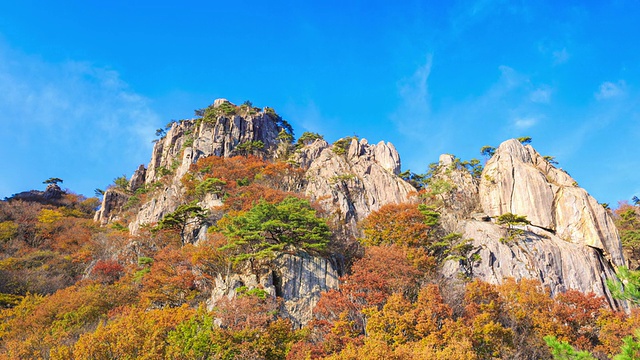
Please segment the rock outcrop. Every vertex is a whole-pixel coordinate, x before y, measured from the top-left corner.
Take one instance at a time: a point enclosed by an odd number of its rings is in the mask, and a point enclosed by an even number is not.
[[[140,165],[136,171],[134,173],[131,178],[129,182],[129,191],[134,192],[139,188],[144,185],[146,176],[146,169],[144,165]]]
[[[107,189],[104,194],[100,209],[95,213],[94,217],[94,221],[99,222],[102,226],[119,218],[119,213],[127,202],[130,196],[124,193],[118,189]]]
[[[263,154],[273,157],[278,146],[278,135],[282,128],[279,124],[280,119],[275,113],[266,111],[258,112],[252,110],[242,114],[222,115],[212,120],[206,119],[174,122],[164,137],[155,144],[146,177],[146,182],[151,183],[157,180],[170,170],[179,169],[178,174],[183,175],[188,169],[190,164],[194,163],[200,158],[211,156],[218,156],[227,157],[238,154],[236,149],[239,145],[252,142],[261,142],[264,146],[261,150]],[[219,99],[214,102],[213,109],[218,108],[225,104],[233,105],[224,99]]]
[[[312,256],[306,253],[292,254],[283,253],[268,263],[261,266],[257,271],[248,267],[242,271],[224,276],[220,274],[215,280],[215,286],[207,305],[212,308],[223,298],[233,298],[236,294],[236,289],[243,286],[249,289],[260,288],[266,291],[271,295],[281,297],[284,301],[282,305],[281,313],[290,319],[296,328],[302,327],[312,319],[313,309],[318,301],[322,292],[339,288],[339,275],[338,268],[333,260]]]
[[[473,276],[491,283],[499,283],[508,277],[538,279],[555,294],[571,289],[594,293],[606,297],[613,306],[625,306],[612,299],[605,280],[615,278],[614,266],[624,265],[619,236],[611,218],[601,206],[565,172],[554,167],[541,156],[530,146],[524,146],[516,140],[509,140],[500,145],[493,157],[488,161],[481,175],[478,196],[483,213],[475,218],[460,219],[448,230],[462,233],[465,238],[473,239],[474,250],[482,259],[473,267]],[[505,227],[495,224],[495,219],[506,212],[527,217],[532,225],[518,226],[515,234]],[[457,264],[449,263],[444,271],[452,276],[458,271]]]
[[[221,98],[205,111],[203,119],[174,122],[163,137],[155,144],[149,165],[138,168],[131,178],[128,193],[133,193],[142,186],[146,186],[145,201],[139,205],[133,221],[127,226],[135,236],[143,224],[155,224],[185,201],[186,191],[181,179],[198,159],[210,156],[226,157],[240,154],[239,145],[265,145],[257,153],[271,160],[291,151],[279,137],[287,125],[270,108],[260,112],[253,108],[236,107]],[[318,140],[295,151],[288,160],[306,171],[299,184],[292,186],[321,204],[336,224],[342,224],[339,236],[353,238],[358,235],[357,223],[373,211],[386,204],[405,202],[415,189],[396,175],[400,172],[400,158],[393,144],[381,142],[373,146],[365,140],[344,140],[330,146],[325,140]],[[233,296],[238,286],[260,287],[283,299],[282,314],[290,318],[297,327],[311,319],[313,307],[318,300],[321,292],[338,287],[339,268],[333,260],[302,254],[281,254],[264,267],[240,271],[234,274],[219,275],[212,289],[211,306],[223,296]],[[127,193],[109,190],[105,195],[102,207],[95,218],[103,224],[113,220],[129,197]],[[203,208],[212,209],[223,204],[217,195],[207,194],[199,203]],[[195,228],[188,228],[188,242],[206,237],[207,223]],[[208,116],[207,111],[217,116]]]
[[[389,203],[399,203],[409,201],[409,195],[417,190],[398,177],[400,166],[399,155],[392,144],[381,142],[376,145],[369,145],[366,139],[358,140],[353,138],[345,148],[336,148],[337,144],[330,147],[325,141],[318,141],[304,149],[299,157],[309,164],[306,174],[307,184],[305,191],[306,195],[317,201],[328,211],[336,216],[336,220],[345,227],[347,233],[354,235],[358,233],[357,223],[362,220],[370,213]]]
[[[567,173],[552,166],[529,145],[524,146],[516,140],[509,140],[500,145],[495,154],[487,163],[482,175],[480,187],[480,197],[483,209],[489,216],[496,217],[506,213],[511,213],[527,217],[532,225],[549,230],[563,240],[600,249],[617,266],[624,264],[621,246],[618,234],[613,221],[604,208],[572,179]]]
[[[157,223],[165,215],[175,210],[184,199],[184,189],[180,181],[182,177],[198,159],[210,156],[218,156],[227,157],[239,154],[237,149],[239,145],[260,141],[264,147],[258,151],[266,157],[274,158],[280,142],[277,138],[282,128],[281,119],[272,111],[259,111],[248,107],[238,114],[222,115],[211,118],[206,117],[198,120],[185,120],[172,123],[165,136],[154,145],[150,163],[145,171],[143,166],[137,170],[131,178],[130,185],[132,190],[140,186],[142,180],[148,186],[155,184],[162,187],[160,193],[141,206],[134,221],[128,227],[135,234],[142,225]],[[211,107],[212,111],[226,105],[236,107],[225,99],[217,99]],[[168,179],[159,185],[159,180],[168,174]]]
[[[606,280],[615,277],[613,267],[624,264],[619,238],[613,222],[605,210],[565,172],[555,168],[531,147],[510,139],[501,145],[479,176],[451,155],[443,155],[427,189],[435,197],[441,213],[442,232],[458,232],[473,240],[474,250],[481,258],[473,267],[473,276],[492,283],[499,283],[508,277],[539,279],[554,294],[572,289],[604,295],[614,304],[605,284]],[[209,156],[225,157],[251,152],[273,160],[295,149],[285,140],[287,124],[270,109],[259,110],[251,107],[236,107],[221,98],[207,109],[201,119],[175,122],[155,145],[149,165],[138,168],[130,181],[128,193],[145,186],[148,192],[128,228],[134,235],[143,224],[155,224],[186,201],[186,190],[181,180],[197,160]],[[416,189],[398,176],[401,168],[400,158],[394,146],[388,143],[369,144],[366,139],[344,138],[331,145],[320,139],[297,149],[287,160],[305,171],[290,188],[303,193],[321,205],[337,227],[339,237],[352,239],[360,236],[357,224],[372,212],[387,204],[413,201]],[[283,299],[281,312],[297,326],[305,325],[312,317],[312,310],[323,291],[338,288],[340,267],[333,259],[312,256],[306,253],[282,253],[268,262],[252,269],[249,265],[235,273],[217,274],[208,306],[213,307],[221,298],[234,296],[238,287],[259,288]],[[111,188],[105,194],[102,207],[96,214],[96,220],[104,224],[118,218],[121,209],[131,195]],[[506,212],[526,216],[531,223],[514,236],[508,229],[495,223],[496,218]],[[222,205],[221,195],[212,193],[199,198],[199,205],[210,210]],[[189,229],[192,242],[206,237],[207,223]],[[461,264],[450,261],[444,268],[445,275],[456,276]]]
[[[442,189],[449,189],[448,191],[440,190],[443,192],[436,196],[443,201],[443,205],[446,209],[443,215],[451,221],[456,222],[460,220],[469,218],[471,214],[480,210],[479,201],[479,181],[461,164],[460,160],[449,154],[444,154],[439,157],[438,167],[431,179],[431,187],[439,187]]]
[[[491,222],[468,220],[459,224],[459,230],[465,238],[473,239],[474,251],[482,259],[473,267],[473,276],[487,282],[497,284],[510,277],[517,279],[537,279],[555,295],[571,289],[579,290],[586,293],[591,292],[604,297],[614,306],[621,305],[613,300],[606,284],[606,279],[615,279],[615,272],[611,264],[598,249],[565,241],[546,230],[532,226],[525,226],[523,234],[510,239],[506,229]],[[451,277],[459,270],[455,264],[448,264],[446,271]]]

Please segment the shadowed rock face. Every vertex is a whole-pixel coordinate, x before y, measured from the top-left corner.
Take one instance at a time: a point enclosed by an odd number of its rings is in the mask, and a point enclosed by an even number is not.
[[[109,189],[105,191],[100,209],[99,209],[94,216],[94,221],[99,222],[102,226],[119,218],[119,213],[124,205],[125,205],[130,196],[116,189]]]
[[[211,297],[208,302],[208,306],[211,310],[223,297],[231,299],[236,295],[236,289],[242,286],[252,289],[260,287],[273,296],[282,297],[284,301],[281,310],[282,315],[291,319],[295,327],[301,327],[311,320],[313,315],[313,309],[317,303],[322,292],[339,288],[339,274],[334,260],[311,256],[305,253],[293,254],[283,253],[268,263],[256,270],[248,267],[235,273],[225,276],[219,275],[215,280],[215,286]]]

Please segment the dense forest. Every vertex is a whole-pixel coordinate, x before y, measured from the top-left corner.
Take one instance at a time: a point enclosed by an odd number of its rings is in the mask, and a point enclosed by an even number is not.
[[[609,286],[617,304],[595,294],[571,290],[554,295],[537,280],[508,278],[496,285],[474,278],[474,264],[480,260],[471,242],[460,233],[446,231],[442,224],[447,192],[452,191],[436,176],[437,164],[426,174],[401,174],[415,189],[409,202],[385,204],[358,222],[354,233],[315,200],[299,190],[306,174],[300,165],[287,156],[270,157],[259,151],[266,145],[257,141],[245,142],[233,156],[200,157],[180,178],[181,204],[156,223],[142,225],[133,235],[129,228],[144,204],[164,193],[174,179],[177,167],[158,169],[157,180],[132,188],[129,179],[118,178],[106,191],[127,195],[116,215],[103,225],[93,217],[102,199],[84,197],[61,187],[62,179],[47,179],[45,191],[31,190],[0,201],[0,358],[13,359],[553,359],[636,359],[640,357],[640,313],[635,305],[640,302],[640,202],[635,198],[607,211],[617,226],[630,269],[622,267],[617,271],[625,286],[611,280]],[[212,303],[210,294],[222,277],[235,273],[270,271],[278,254],[296,254],[327,259],[339,265],[339,287],[322,292],[309,321],[301,325],[282,312],[283,298],[258,286],[238,286],[234,295]],[[201,110],[197,122],[216,121],[237,111],[256,112],[250,104],[239,107],[229,105]],[[511,236],[503,241],[516,242],[528,219],[507,213],[496,221]],[[295,142],[291,130],[278,133],[279,140],[288,143],[292,152],[323,137],[307,132]],[[457,161],[450,165],[477,178],[483,169],[479,161]],[[453,262],[459,265],[455,277],[443,276],[445,266]],[[347,139],[332,145],[335,153],[345,152]],[[329,180],[335,183],[355,181],[347,175]],[[201,205],[206,198],[219,201],[215,208]],[[207,224],[206,233],[193,236],[201,224]],[[286,129],[286,123],[271,112],[281,128]]]

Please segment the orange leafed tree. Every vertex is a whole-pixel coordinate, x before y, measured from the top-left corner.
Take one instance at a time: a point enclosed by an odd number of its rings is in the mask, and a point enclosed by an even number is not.
[[[419,209],[419,205],[415,204],[401,203],[403,204],[388,204],[383,206],[377,211],[372,212],[361,224],[364,233],[363,244],[371,246],[374,245],[391,245],[389,244],[404,245],[414,247],[427,245],[429,233],[431,226],[427,225],[425,216]]]

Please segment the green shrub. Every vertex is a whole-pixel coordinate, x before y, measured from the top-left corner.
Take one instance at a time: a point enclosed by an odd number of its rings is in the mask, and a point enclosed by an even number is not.
[[[217,195],[221,195],[224,191],[223,190],[225,184],[226,186],[226,182],[220,179],[216,178],[208,178],[196,185],[195,190],[197,195],[203,196],[209,193],[213,193]]]
[[[296,143],[296,147],[299,148],[310,144],[314,142],[319,139],[321,140],[325,138],[321,135],[317,133],[309,132],[304,132],[297,141]]]
[[[354,136],[355,137],[346,137],[338,140],[333,144],[332,149],[333,152],[338,155],[344,155],[348,149],[353,139],[358,140],[358,138]]]
[[[264,150],[265,144],[261,141],[257,140],[259,141],[251,141],[243,143],[240,144],[236,146],[235,150],[238,154],[243,155],[247,155],[255,153],[255,152]]]

